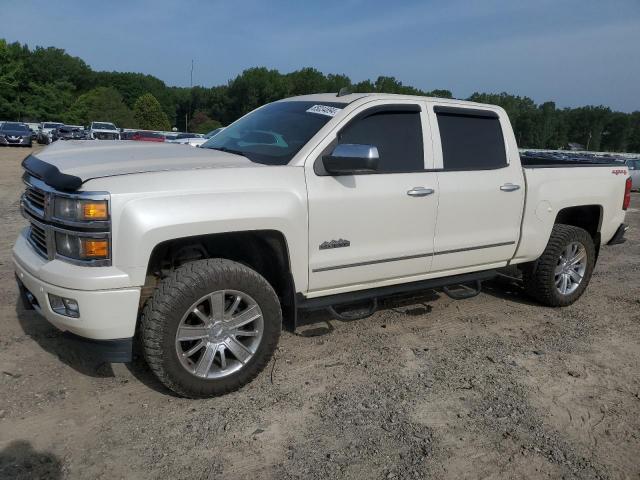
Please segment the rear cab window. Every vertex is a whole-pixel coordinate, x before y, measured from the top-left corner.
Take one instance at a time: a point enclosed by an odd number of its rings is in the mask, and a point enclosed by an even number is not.
[[[486,170],[503,168],[508,166],[504,137],[498,114],[490,110],[443,106],[434,106],[434,111],[439,131],[442,150],[443,171],[452,171]]]

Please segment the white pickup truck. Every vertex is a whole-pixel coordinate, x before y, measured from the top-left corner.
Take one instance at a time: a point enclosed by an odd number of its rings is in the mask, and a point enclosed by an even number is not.
[[[380,94],[321,94],[281,100],[264,106],[239,119],[200,148],[140,142],[59,142],[24,160],[26,190],[20,204],[29,225],[20,235],[13,250],[16,275],[25,304],[108,361],[130,361],[135,336],[152,371],[166,386],[184,397],[204,397],[229,392],[251,381],[269,361],[277,345],[283,323],[293,329],[300,310],[327,308],[349,315],[349,305],[361,302],[373,312],[377,298],[405,291],[440,288],[457,298],[479,291],[481,281],[492,278],[500,268],[519,265],[525,290],[543,305],[555,307],[573,304],[588,286],[601,246],[623,242],[630,186],[627,166],[617,163],[557,163],[529,158],[521,160],[509,119],[500,107],[454,100]]]
[[[91,122],[88,131],[88,135],[89,139],[100,140],[120,140],[120,135],[119,131],[116,126],[112,123],[108,122]]]

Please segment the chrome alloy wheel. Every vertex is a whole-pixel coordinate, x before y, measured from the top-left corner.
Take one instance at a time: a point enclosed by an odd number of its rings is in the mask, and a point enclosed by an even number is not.
[[[264,329],[264,322],[262,312],[256,301],[246,293],[233,290],[219,290],[204,296],[195,302],[187,311],[181,320],[176,333],[175,346],[178,357],[183,367],[193,375],[206,379],[213,379],[225,377],[241,369],[255,354],[260,344]]]
[[[559,293],[563,295],[569,295],[573,293],[582,282],[587,266],[587,253],[585,248],[580,242],[570,242],[559,256],[557,265],[555,269],[555,284]]]

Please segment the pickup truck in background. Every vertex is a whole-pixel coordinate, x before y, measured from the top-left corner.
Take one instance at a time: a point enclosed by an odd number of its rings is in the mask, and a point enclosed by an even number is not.
[[[349,305],[364,303],[372,313],[378,298],[406,291],[439,288],[458,299],[479,292],[482,281],[495,277],[500,268],[518,266],[525,291],[542,305],[561,308],[574,302],[585,292],[602,246],[623,242],[631,186],[628,169],[623,163],[554,162],[529,156],[521,160],[508,116],[500,107],[455,100],[381,94],[319,94],[282,100],[263,106],[236,121],[199,148],[187,149],[179,145],[130,142],[59,142],[23,161],[26,189],[20,206],[29,223],[12,249],[16,274],[27,307],[37,309],[46,319],[109,361],[130,361],[135,336],[152,371],[171,390],[187,397],[204,397],[231,392],[252,380],[268,363],[276,347],[283,323],[294,329],[298,311],[327,308],[339,315],[349,314]]]
[[[108,122],[91,122],[87,135],[89,139],[106,140],[120,140],[120,133],[116,126],[112,123]]]
[[[38,131],[36,139],[39,144],[49,145],[53,140],[52,135],[54,130],[64,125],[63,123],[55,122],[41,122]]]

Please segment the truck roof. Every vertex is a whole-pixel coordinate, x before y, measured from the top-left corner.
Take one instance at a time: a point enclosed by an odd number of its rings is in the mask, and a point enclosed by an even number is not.
[[[357,100],[368,97],[372,98],[381,99],[410,100],[432,100],[440,102],[463,106],[474,107],[490,106],[494,108],[501,108],[495,105],[485,104],[463,100],[438,97],[419,96],[411,95],[383,93],[352,93],[338,97],[336,93],[320,93],[314,94],[304,95],[286,98],[278,101],[298,100],[301,101],[308,101],[327,102],[349,104]]]

